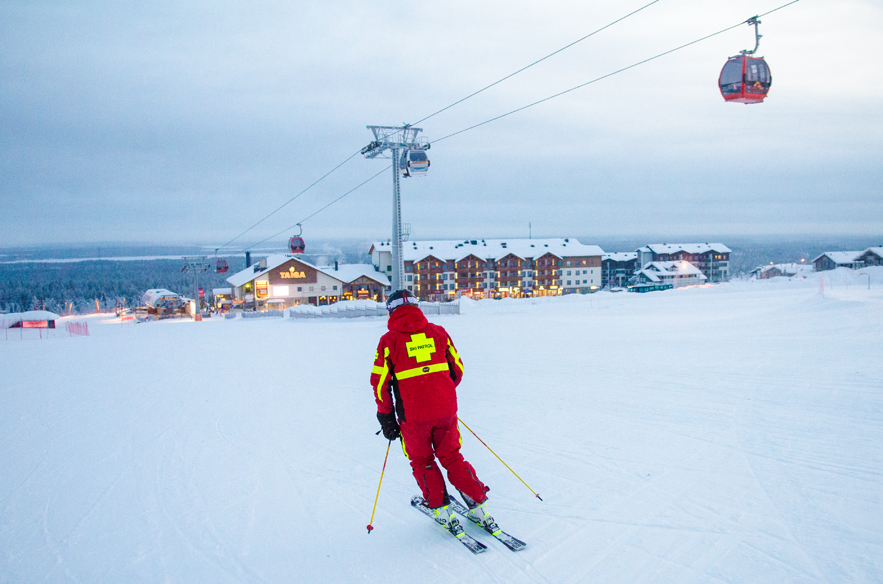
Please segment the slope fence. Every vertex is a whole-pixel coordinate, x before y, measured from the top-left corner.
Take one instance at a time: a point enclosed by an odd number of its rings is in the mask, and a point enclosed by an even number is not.
[[[70,336],[78,335],[79,336],[90,336],[88,327],[88,323],[84,322],[65,322],[65,328],[69,335]]]

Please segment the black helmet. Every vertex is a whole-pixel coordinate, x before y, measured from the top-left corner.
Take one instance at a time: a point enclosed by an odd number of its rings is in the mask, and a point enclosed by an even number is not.
[[[418,300],[412,292],[408,290],[398,290],[388,297],[386,304],[387,309],[390,315],[398,307],[408,304],[416,306],[418,305]]]

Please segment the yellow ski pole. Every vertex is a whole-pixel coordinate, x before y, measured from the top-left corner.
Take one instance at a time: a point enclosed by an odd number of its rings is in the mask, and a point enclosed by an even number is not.
[[[534,491],[522,478],[492,450],[475,432],[458,417],[458,421],[462,424],[499,460],[514,475],[541,501],[543,501],[539,494]]]
[[[378,489],[375,498],[374,506],[369,524],[367,526],[368,534],[370,534],[373,529],[373,520],[382,483],[383,476],[385,472],[385,469],[392,440],[388,441],[388,445],[379,484],[378,485]]]

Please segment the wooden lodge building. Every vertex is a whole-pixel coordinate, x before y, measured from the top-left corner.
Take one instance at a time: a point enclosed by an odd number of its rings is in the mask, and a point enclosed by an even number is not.
[[[852,269],[859,269],[870,266],[878,266],[883,265],[883,247],[870,247],[862,251],[844,251],[826,252],[820,255],[813,260],[815,271],[822,271],[831,270],[840,267],[844,267]]]
[[[423,300],[447,300],[463,295],[474,298],[543,296],[595,291],[601,287],[601,257],[604,253],[600,246],[583,244],[572,238],[553,239],[488,239],[456,241],[408,241],[403,244],[405,286]],[[392,271],[392,253],[390,241],[374,243],[371,248],[372,263],[377,271],[388,274]]]
[[[310,304],[318,306],[336,303],[341,300],[368,299],[383,302],[389,283],[388,277],[366,264],[347,264],[324,267],[318,267],[287,254],[270,255],[258,263],[227,278],[231,286],[233,307],[240,306],[247,309],[287,308],[299,304]]]

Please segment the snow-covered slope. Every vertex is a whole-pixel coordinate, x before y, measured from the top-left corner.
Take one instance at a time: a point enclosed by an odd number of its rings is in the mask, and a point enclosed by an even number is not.
[[[277,319],[184,321],[126,325],[90,320],[91,337],[0,340],[0,582],[588,582],[880,582],[883,578],[883,373],[883,270],[876,270],[870,292],[854,272],[826,273],[822,297],[817,279],[744,282],[647,294],[606,293],[550,299],[465,302],[461,316],[429,317],[451,331],[467,369],[460,391],[460,416],[545,499],[541,503],[464,428],[464,453],[491,489],[491,506],[502,527],[530,544],[517,555],[468,526],[491,549],[475,557],[408,506],[417,489],[401,451],[392,448],[371,536],[366,533],[387,443],[376,432],[368,375],[384,319],[318,320]]]

